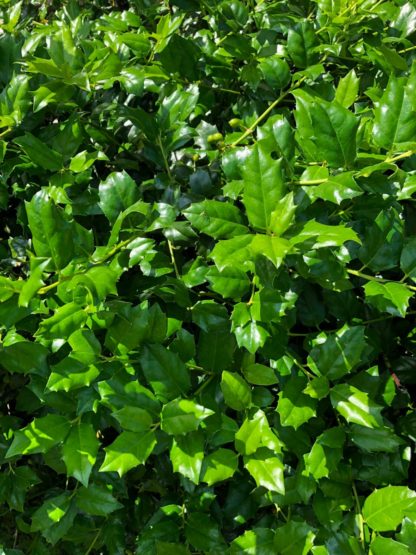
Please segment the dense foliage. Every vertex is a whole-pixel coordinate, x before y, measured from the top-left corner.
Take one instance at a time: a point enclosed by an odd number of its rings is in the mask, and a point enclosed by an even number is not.
[[[404,0],[230,0],[15,2],[2,0],[0,46],[0,326],[1,334],[0,551],[6,555],[179,554],[398,555],[416,553],[415,399],[416,317],[416,7]]]

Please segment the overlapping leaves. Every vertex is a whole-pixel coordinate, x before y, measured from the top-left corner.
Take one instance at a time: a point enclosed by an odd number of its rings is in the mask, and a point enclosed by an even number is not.
[[[359,1],[205,2],[94,2],[1,2],[0,69],[0,214],[0,368],[3,373],[0,459],[1,547],[5,554],[38,553],[294,553],[413,553],[416,548],[415,483],[412,471],[416,421],[414,417],[415,294],[415,62],[416,11],[411,2]]]

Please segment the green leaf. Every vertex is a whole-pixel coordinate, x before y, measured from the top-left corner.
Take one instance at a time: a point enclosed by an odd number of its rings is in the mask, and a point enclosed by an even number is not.
[[[237,470],[238,466],[238,455],[229,449],[221,448],[204,457],[203,466],[202,464],[200,481],[207,483],[209,486],[228,479],[232,477]]]
[[[373,140],[376,145],[387,150],[405,150],[413,147],[416,128],[414,99],[414,95],[416,84],[416,67],[414,63],[411,72],[408,78],[402,77],[397,77],[393,74],[390,76],[389,81],[382,96],[379,101],[375,103],[375,113],[373,129]]]
[[[230,555],[239,555],[243,553],[249,555],[268,555],[273,552],[274,532],[273,530],[266,528],[255,528],[252,530],[248,530],[233,540],[230,546]]]
[[[274,540],[274,549],[279,553],[286,555],[307,555],[313,547],[315,536],[314,530],[306,523],[293,520],[282,526],[277,528]]]
[[[30,228],[32,235],[33,246],[37,256],[45,258],[51,258],[56,269],[61,269],[67,265],[74,257],[85,257],[92,251],[92,236],[87,230],[69,218],[61,208],[55,205],[48,195],[45,191],[40,191],[33,196],[31,201],[26,203],[26,210]]]
[[[339,205],[343,201],[362,195],[364,192],[357,183],[354,178],[354,172],[342,172],[340,174],[326,178],[325,181],[317,185],[307,185],[304,189],[309,198],[313,201],[317,199],[322,199]]]
[[[339,384],[332,388],[330,394],[331,403],[335,410],[341,414],[349,423],[353,423],[370,428],[378,428],[383,426],[383,420],[381,414],[382,407],[370,399],[368,394],[351,385],[345,384]]]
[[[238,452],[244,455],[252,455],[261,447],[265,447],[278,453],[281,449],[281,443],[270,427],[265,414],[262,410],[257,410],[253,415],[246,418],[240,428],[235,435],[235,446]]]
[[[414,519],[409,518],[405,517],[401,524],[401,528],[400,532],[395,537],[410,548],[410,552],[414,551],[416,546],[416,529]]]
[[[271,368],[262,364],[255,363],[243,368],[243,372],[244,376],[249,383],[256,385],[262,385],[267,386],[276,384],[278,381],[275,371]]]
[[[61,521],[69,509],[70,501],[70,496],[68,492],[64,493],[49,499],[38,509],[33,514],[30,530],[33,532],[40,531],[55,525]]]
[[[49,414],[46,416],[33,419],[31,423],[25,427],[15,432],[12,443],[7,452],[5,457],[9,458],[18,455],[24,455],[36,453],[45,453],[55,446],[63,441],[67,435],[70,429],[70,424],[66,417],[53,414]]]
[[[279,236],[283,233],[289,228],[292,223],[294,219],[296,209],[296,205],[294,202],[294,195],[292,191],[280,199],[276,207],[273,211],[271,215],[270,224],[270,231],[275,235]]]
[[[210,267],[205,275],[211,286],[212,290],[220,294],[225,298],[239,299],[249,291],[250,282],[245,272],[237,268],[229,267],[225,267],[222,271],[218,271],[216,267]]]
[[[291,426],[296,429],[315,416],[316,400],[307,395],[303,391],[307,381],[302,377],[291,377],[279,393],[279,401],[276,409],[280,416],[281,426]]]
[[[244,268],[249,265],[251,256],[250,245],[252,243],[253,235],[241,235],[231,239],[219,241],[215,246],[209,256],[213,259],[219,271],[223,271],[226,267],[231,266]]]
[[[183,436],[175,437],[170,452],[170,460],[171,460],[174,472],[178,472],[196,484],[199,484],[202,465],[204,457],[204,437],[200,431],[194,431]]]
[[[388,210],[384,210],[377,214],[375,220],[367,227],[361,248],[359,252],[359,258],[367,267],[376,272],[393,268],[398,265],[403,245],[403,224],[395,209],[392,208]]]
[[[403,284],[392,282],[383,283],[375,281],[369,281],[364,286],[365,293],[367,302],[382,312],[386,312],[395,316],[405,318],[407,309],[409,305],[409,301],[414,294]]]
[[[194,228],[208,235],[217,239],[230,238],[247,233],[247,228],[244,224],[243,216],[239,209],[235,206],[228,202],[221,202],[213,200],[205,200],[200,203],[194,203],[182,212]]]
[[[109,175],[106,180],[100,183],[99,188],[100,207],[105,215],[111,223],[115,222],[119,214],[139,200],[139,191],[137,185],[124,170],[123,172],[114,172]]]
[[[327,477],[335,471],[342,457],[342,449],[345,439],[345,433],[342,427],[326,429],[316,440],[310,452],[304,456],[305,469],[302,475],[311,476],[316,480]]]
[[[365,330],[363,326],[345,326],[337,332],[328,336],[324,333],[319,337],[319,341],[312,349],[308,357],[308,365],[313,372],[319,375],[324,375],[330,380],[336,380],[349,373],[361,363],[361,356],[366,346],[366,342],[364,336]]]
[[[74,358],[69,356],[56,365],[52,367],[52,371],[46,384],[46,389],[53,391],[63,391],[68,392],[72,390],[81,388],[85,386],[89,386],[99,375],[100,371],[96,366],[92,365],[87,367]]]
[[[47,361],[48,351],[42,344],[26,341],[19,341],[8,346],[5,346],[0,349],[0,363],[5,370],[12,373],[27,374],[34,370],[44,371],[47,367]]]
[[[116,471],[121,477],[132,468],[145,463],[147,459],[151,454],[156,444],[156,438],[154,432],[150,430],[148,431],[138,432],[124,431],[117,437],[115,441],[105,448],[106,456],[99,470],[101,472],[107,472]]]
[[[96,436],[95,430],[91,424],[80,423],[72,428],[62,447],[62,457],[67,469],[67,475],[74,477],[87,487],[92,468],[95,462],[99,446],[99,442]]]
[[[258,487],[262,486],[271,491],[273,491],[284,495],[285,491],[284,478],[283,474],[284,466],[279,457],[276,457],[272,451],[266,448],[262,447],[253,454],[244,456],[244,465],[245,467],[254,479]]]
[[[312,248],[320,248],[334,246],[341,246],[348,241],[354,241],[361,244],[361,242],[355,231],[350,228],[345,227],[341,225],[335,226],[331,226],[312,220],[306,223],[303,227],[290,241],[293,246],[308,241],[308,245]]]
[[[374,491],[365,500],[362,513],[365,521],[370,528],[378,532],[395,530],[409,510],[414,511],[416,507],[416,493],[405,486],[388,486]]]
[[[170,351],[160,345],[147,345],[143,350],[141,360],[141,365],[146,379],[159,399],[164,402],[171,400],[180,395],[186,393],[190,386],[190,380],[188,372],[185,366],[177,354]]]
[[[296,101],[297,140],[308,161],[321,162],[326,162],[329,167],[340,168],[349,168],[353,163],[356,157],[356,137],[359,120],[350,112],[337,102],[329,102],[313,96],[302,90],[296,90],[294,94]]]
[[[410,277],[415,281],[416,277],[416,238],[409,238],[405,243],[403,249],[401,253],[400,262],[400,267],[405,274]]]
[[[391,538],[387,538],[380,536],[374,538],[370,545],[371,551],[374,555],[389,555],[392,553],[399,555],[411,555],[411,552],[405,544],[400,543],[396,541]]]
[[[39,329],[39,335],[42,335],[46,339],[66,338],[83,326],[86,321],[88,316],[84,309],[82,309],[77,303],[68,303],[56,309],[54,315],[43,320]]]
[[[194,512],[187,518],[185,529],[185,535],[187,540],[194,548],[203,552],[208,552],[223,551],[225,547],[225,543],[217,523],[205,513]]]
[[[274,56],[270,56],[262,60],[259,65],[259,68],[263,75],[268,85],[274,89],[281,89],[287,86],[291,78],[289,66],[287,62],[282,58],[276,55]]]
[[[358,93],[360,79],[357,76],[353,68],[346,76],[340,79],[336,90],[335,97],[336,101],[340,104],[345,108],[349,108],[355,101],[357,97]]]
[[[42,141],[30,133],[26,132],[24,135],[13,141],[19,146],[20,146],[34,164],[39,166],[44,169],[52,171],[57,171],[61,169],[63,165],[62,156],[57,152],[49,147]]]
[[[222,371],[221,388],[224,398],[226,404],[231,408],[238,411],[249,407],[251,403],[251,389],[242,377],[237,373],[226,371]]]
[[[151,426],[153,422],[153,417],[148,411],[142,408],[134,406],[124,406],[124,407],[112,413],[112,415],[119,423],[124,430],[135,432],[142,432],[148,430]]]
[[[214,413],[215,412],[202,406],[192,401],[184,399],[176,399],[164,405],[161,414],[161,427],[167,434],[178,435],[185,434],[192,431],[197,430],[201,422]]]
[[[387,427],[377,428],[370,428],[354,424],[350,426],[348,431],[351,441],[361,449],[364,451],[373,452],[396,452],[399,447],[405,443],[399,436],[395,435],[392,429]]]
[[[101,345],[92,331],[87,329],[82,330],[77,330],[68,338],[68,342],[72,349],[72,353],[71,356],[75,359],[85,364],[92,364],[101,352]]]
[[[329,394],[330,389],[330,385],[328,379],[324,376],[320,376],[315,378],[308,382],[307,386],[304,388],[303,392],[311,397],[315,399],[321,399],[325,397]]]
[[[268,150],[260,140],[257,142],[252,151],[245,161],[242,171],[244,183],[243,201],[249,222],[254,228],[261,229],[270,229],[271,215],[276,208],[277,203],[282,199],[285,194],[286,190],[283,177],[282,166],[282,160],[273,160]]]
[[[288,52],[296,67],[305,68],[316,63],[317,59],[317,54],[312,50],[317,44],[315,32],[313,26],[309,20],[304,19],[295,25],[289,27],[287,43]]]
[[[276,268],[280,267],[286,255],[290,252],[291,248],[290,242],[282,238],[274,236],[255,234],[249,248],[253,253],[256,256],[262,255],[271,261]]]
[[[106,489],[95,484],[88,487],[82,487],[77,491],[76,498],[76,502],[79,509],[85,513],[98,516],[106,516],[114,511],[123,507],[121,503],[117,501],[115,497]]]

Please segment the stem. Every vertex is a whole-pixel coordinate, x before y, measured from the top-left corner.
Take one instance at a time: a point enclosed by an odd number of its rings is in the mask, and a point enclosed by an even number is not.
[[[9,127],[4,130],[4,131],[0,133],[0,138],[4,137],[7,134],[13,130],[11,129],[13,128]]]
[[[169,239],[168,238],[167,242],[171,259],[174,269],[176,277],[176,278],[180,279],[180,274],[177,265],[176,260],[174,254],[174,247]]]
[[[360,541],[364,547],[365,543],[364,528],[362,513],[361,505],[359,499],[354,480],[352,483],[352,488],[356,505],[357,514],[359,523],[360,539]]]
[[[163,158],[166,171],[170,179],[172,179],[172,176],[169,165],[166,155],[163,145],[162,140],[160,134],[157,140]]]
[[[87,550],[84,555],[89,555],[94,547],[94,546],[97,541],[102,529],[100,528],[96,534]]]
[[[207,379],[207,380],[203,382],[199,388],[195,391],[194,396],[196,396],[202,392],[211,382],[215,377],[217,375],[213,374]]]
[[[348,273],[369,281],[373,281],[381,283],[388,283],[392,281],[384,278],[381,278],[367,274],[363,273],[360,271],[350,269],[346,269]],[[416,286],[413,286],[409,284],[403,283],[403,285],[407,287],[409,290],[416,291]]]
[[[62,277],[56,281],[46,286],[41,287],[36,293],[42,295],[57,287],[62,283],[71,279],[77,275],[85,274],[87,270],[80,272],[78,272],[70,276],[66,276]],[[125,246],[131,242],[138,237],[133,237],[135,238],[130,238],[121,242],[110,250],[108,254],[101,259],[94,263],[93,266],[99,266],[105,262]]]
[[[270,105],[255,121],[239,138],[230,145],[229,144],[230,148],[233,148],[239,144],[254,132],[256,128],[268,115],[283,99],[301,85],[301,83],[307,78],[304,75],[297,83],[284,92],[274,101]]]
[[[399,160],[412,156],[415,152],[416,151],[410,150],[392,157],[387,157],[384,162],[389,163],[393,163]]]
[[[303,180],[292,182],[293,184],[302,185],[315,185],[324,183],[328,181],[328,177],[324,179],[307,180]]]
[[[250,298],[246,304],[249,306],[253,304],[254,297],[256,290],[255,278],[253,276],[252,285],[252,290]]]

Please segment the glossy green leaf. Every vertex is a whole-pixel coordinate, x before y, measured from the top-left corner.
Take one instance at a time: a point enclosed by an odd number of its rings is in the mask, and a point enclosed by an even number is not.
[[[162,400],[167,401],[187,392],[190,385],[190,379],[187,370],[177,354],[170,351],[160,345],[155,344],[146,346],[143,351],[141,362],[142,368],[146,379],[153,389],[156,395]]]
[[[274,549],[282,553],[289,555],[306,555],[311,549],[314,543],[315,535],[314,529],[305,523],[293,520],[281,527],[277,528],[274,540]]]
[[[99,470],[102,472],[109,472],[113,471],[118,473],[120,477],[133,468],[141,464],[144,464],[152,452],[156,444],[156,440],[154,432],[150,430],[149,431],[137,432],[125,431],[120,434],[115,441],[105,448],[106,455],[102,464]]]
[[[125,172],[113,172],[99,186],[100,207],[110,222],[114,223],[119,214],[136,202],[139,198],[138,187],[131,177]]]
[[[348,108],[354,103],[356,99],[358,94],[359,84],[360,79],[357,76],[353,68],[346,76],[340,79],[336,91],[335,98],[343,107]]]
[[[279,394],[279,399],[277,407],[277,411],[280,416],[282,426],[291,426],[296,429],[315,416],[316,400],[303,393],[306,383],[305,379],[301,377],[291,377],[284,388]]]
[[[345,439],[345,434],[342,427],[328,429],[319,436],[314,443],[310,452],[304,456],[305,469],[303,473],[306,477],[312,475],[315,480],[327,477],[335,471],[342,457],[342,449]]]
[[[412,298],[413,294],[405,285],[393,282],[382,283],[380,282],[372,281],[365,284],[364,288],[366,297],[368,303],[376,308],[380,311],[404,318],[409,304],[409,300]]]
[[[33,370],[39,370],[41,371],[46,368],[46,361],[48,354],[47,350],[42,344],[26,341],[17,341],[16,343],[3,347],[0,351],[0,363],[4,369],[12,373],[29,373]]]
[[[25,427],[15,432],[12,443],[5,455],[9,458],[18,455],[23,455],[35,453],[45,453],[53,447],[63,441],[68,434],[70,428],[70,424],[65,417],[53,414],[42,417],[33,419],[32,422]]]
[[[326,376],[330,380],[336,380],[349,373],[361,362],[361,356],[366,346],[366,342],[364,336],[364,328],[361,326],[345,327],[337,332],[328,336],[322,334],[319,341],[310,352],[308,359],[308,364],[312,371],[317,374]]]
[[[226,267],[221,271],[218,271],[215,267],[211,267],[205,275],[211,286],[214,291],[220,294],[225,298],[229,297],[238,299],[248,292],[250,283],[246,273],[238,268]]]
[[[387,150],[394,149],[406,149],[412,146],[416,129],[413,97],[416,84],[416,67],[414,66],[408,78],[398,77],[391,75],[386,88],[380,100],[376,103],[373,134],[375,144]]]
[[[274,533],[271,529],[265,528],[258,528],[246,531],[241,535],[234,539],[230,547],[230,554],[235,555],[242,553],[246,553],[249,555],[268,555],[273,549]]]
[[[296,103],[297,139],[309,162],[313,160],[327,163],[329,167],[341,168],[349,168],[354,162],[356,155],[356,135],[359,122],[355,116],[337,102],[328,102],[312,96],[302,91],[295,91]]]
[[[275,209],[278,202],[284,196],[286,187],[284,183],[281,160],[273,160],[265,146],[262,142],[258,142],[246,160],[242,169],[242,174],[244,182],[244,186],[243,201],[246,209],[248,220],[253,227],[259,229],[270,229],[271,215]]]
[[[377,428],[383,426],[383,420],[381,414],[382,407],[370,399],[368,394],[351,385],[343,384],[339,384],[332,388],[330,394],[331,402],[335,410],[341,414],[348,422],[358,424],[370,428]]]
[[[244,455],[252,455],[261,447],[265,447],[276,452],[280,452],[281,448],[281,443],[276,435],[271,429],[265,414],[262,410],[257,410],[253,415],[246,418],[240,428],[235,435],[235,446],[238,452]]]
[[[224,270],[227,266],[235,266],[244,268],[251,259],[251,253],[250,246],[253,239],[253,235],[241,235],[231,239],[219,241],[215,246],[210,255],[218,269],[220,271]]]
[[[284,476],[284,467],[282,462],[279,457],[276,457],[273,452],[266,448],[260,448],[254,454],[244,456],[244,465],[253,478],[258,486],[262,486],[270,491],[272,491],[283,494],[285,493]]]
[[[237,373],[226,371],[222,371],[221,390],[223,394],[225,402],[228,406],[235,410],[243,410],[251,405],[251,389],[242,377]]]
[[[210,517],[203,513],[194,512],[194,513],[190,515],[186,522],[185,534],[188,542],[196,549],[204,551],[212,551],[224,549],[225,543],[220,531],[218,524]]]
[[[408,511],[414,511],[416,506],[416,493],[405,486],[388,486],[383,488],[376,490],[367,497],[363,506],[363,516],[366,522],[371,529],[379,532],[386,531],[395,530]]]
[[[380,536],[375,538],[371,543],[371,552],[375,555],[387,555],[393,553],[400,555],[407,555],[412,553],[407,546],[392,539]]]
[[[142,408],[134,406],[125,406],[112,413],[112,415],[119,423],[121,427],[125,430],[136,432],[142,432],[148,430],[151,426],[153,422],[153,417],[148,411]]]
[[[216,483],[226,480],[232,477],[238,468],[238,457],[236,453],[229,449],[221,448],[211,453],[206,457],[204,459],[202,467],[200,480],[211,486]]]
[[[247,233],[247,228],[244,224],[243,218],[241,213],[236,206],[230,203],[210,200],[206,200],[200,203],[195,203],[185,210],[184,214],[193,227],[206,234],[218,239],[229,238]]]
[[[174,435],[181,435],[198,429],[199,426],[202,421],[214,413],[213,411],[186,399],[176,399],[164,405],[161,414],[161,427],[166,433]]]
[[[399,447],[404,444],[403,440],[398,436],[394,432],[391,428],[386,427],[380,428],[370,428],[354,424],[348,430],[351,441],[361,449],[364,451],[375,452],[396,452]]]
[[[196,484],[199,484],[201,470],[204,457],[204,438],[201,432],[198,431],[189,433],[183,436],[176,437],[173,441],[170,453],[170,460],[171,460],[174,472],[177,472],[184,476]]]
[[[253,239],[250,245],[250,249],[255,256],[263,255],[274,264],[276,268],[280,267],[287,253],[290,251],[291,247],[289,241],[278,237],[256,234]]]
[[[93,426],[89,424],[80,423],[73,427],[64,442],[62,449],[62,457],[66,466],[68,476],[73,476],[78,480],[87,488],[92,468],[95,462],[99,446],[99,442],[96,436]]]
[[[249,383],[257,385],[262,385],[267,386],[275,384],[279,381],[274,370],[271,368],[261,364],[256,363],[250,365],[243,369],[244,376]]]
[[[15,139],[15,143],[20,146],[34,164],[38,165],[42,168],[52,171],[57,171],[62,168],[63,162],[61,155],[46,144],[30,133],[26,133],[21,137]]]
[[[87,230],[68,218],[63,210],[55,204],[44,191],[39,191],[26,206],[26,210],[32,234],[33,245],[37,256],[47,258],[51,258],[56,268],[60,269],[67,265],[74,256],[86,257],[91,251],[92,241],[92,237]]]
[[[122,504],[117,501],[110,491],[96,485],[92,485],[88,487],[81,487],[78,491],[76,497],[76,502],[79,509],[83,512],[92,515],[101,516],[105,516],[118,509],[122,508]]]

